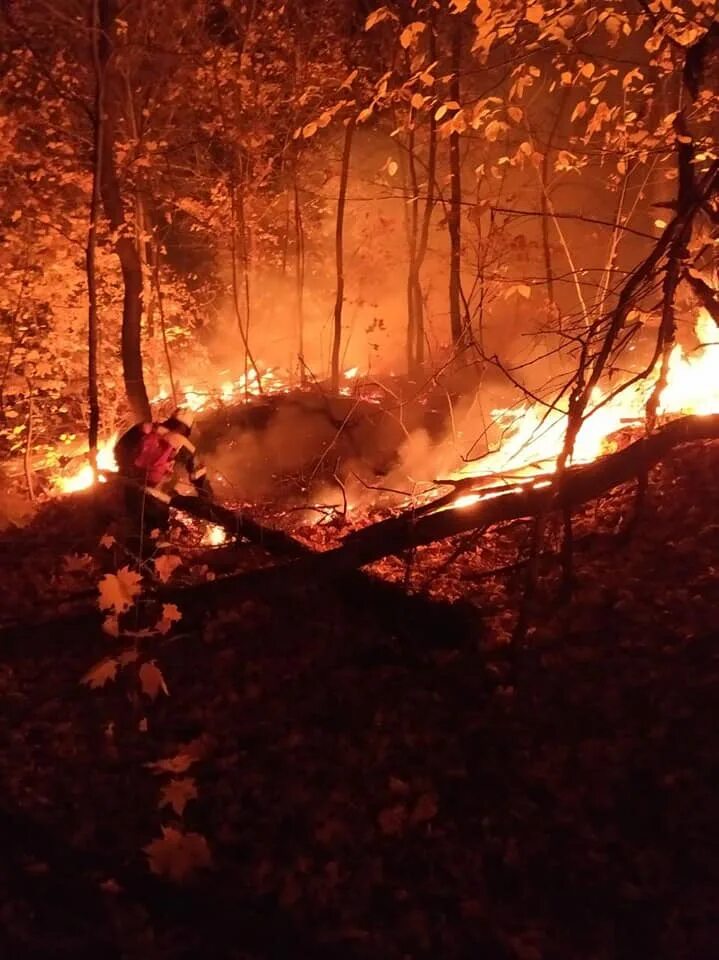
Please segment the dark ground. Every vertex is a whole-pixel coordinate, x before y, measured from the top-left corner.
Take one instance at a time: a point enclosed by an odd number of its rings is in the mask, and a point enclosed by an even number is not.
[[[444,607],[319,583],[240,601],[230,610],[198,609],[188,595],[179,635],[146,641],[170,688],[153,703],[137,694],[131,669],[99,691],[78,683],[91,664],[125,646],[79,620],[1,639],[5,651],[0,668],[0,957],[5,958],[342,958],[481,958],[485,960],[703,960],[719,956],[719,644],[719,514],[716,497],[718,446],[685,449],[656,470],[641,521],[628,541],[616,533],[631,512],[631,491],[619,490],[577,520],[577,588],[570,604],[557,604],[555,566],[543,570],[528,650],[513,674],[507,644],[521,590],[522,572],[488,576],[488,569],[514,562],[526,539],[526,526],[465,541],[463,554],[446,565],[458,542],[419,550],[409,571],[397,560],[380,565],[385,576],[425,587]],[[168,824],[205,837],[214,863],[179,886],[151,875],[143,850]],[[43,553],[21,562],[19,547],[5,538],[6,610],[23,582],[31,605],[68,578],[43,566]],[[145,764],[185,753],[197,791],[181,819],[157,804],[172,775],[152,772]]]

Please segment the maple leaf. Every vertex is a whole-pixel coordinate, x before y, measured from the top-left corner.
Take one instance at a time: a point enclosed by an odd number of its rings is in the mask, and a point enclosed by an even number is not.
[[[162,672],[156,665],[156,661],[151,661],[143,663],[139,670],[139,678],[142,691],[152,699],[156,699],[160,691],[169,694]]]
[[[77,572],[88,572],[92,567],[94,562],[92,557],[87,554],[80,555],[74,554],[64,556],[63,559],[65,570],[70,573]]]
[[[170,805],[178,816],[182,816],[187,803],[192,799],[197,797],[196,781],[192,778],[182,778],[180,779],[172,779],[169,784],[165,785],[162,789],[161,795],[158,804],[158,809]]]
[[[81,678],[80,682],[89,686],[93,689],[103,687],[108,681],[116,679],[119,663],[116,658],[106,658],[96,664]]]
[[[176,756],[153,762],[146,763],[145,766],[156,773],[184,773],[194,763],[196,758],[187,753],[179,753]]]
[[[205,837],[197,833],[186,833],[174,827],[162,827],[163,836],[154,840],[143,848],[149,859],[150,870],[154,873],[179,883],[183,882],[197,869],[209,867],[211,863],[211,856]]]
[[[99,541],[100,546],[108,549],[116,543],[116,538],[106,533]]]
[[[420,823],[428,821],[434,818],[438,812],[438,806],[436,794],[428,793],[424,793],[419,798],[411,814],[410,819],[412,823]]]
[[[102,610],[112,609],[117,614],[124,612],[133,605],[134,599],[141,591],[141,575],[130,570],[128,566],[124,566],[115,574],[107,574],[98,585],[99,595],[99,605]]]
[[[119,622],[117,616],[107,616],[103,622],[102,626],[102,630],[109,635],[115,637],[119,637]]]
[[[169,555],[163,555],[154,559],[155,570],[161,582],[166,583],[170,578],[175,569],[183,564],[180,557],[176,555]]]
[[[394,806],[386,808],[379,813],[378,818],[378,823],[383,834],[390,836],[399,835],[403,832],[407,817],[407,812],[406,808],[402,803]]]
[[[164,635],[168,633],[172,627],[172,623],[182,620],[182,615],[177,606],[173,604],[163,604],[162,615],[156,627],[156,631]]]

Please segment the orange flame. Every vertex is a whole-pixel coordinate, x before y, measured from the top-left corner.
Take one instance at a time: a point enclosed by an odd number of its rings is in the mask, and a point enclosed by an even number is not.
[[[55,491],[61,494],[71,494],[90,488],[94,483],[95,477],[92,467],[88,462],[70,474],[61,475],[54,478],[53,485]],[[117,433],[98,446],[97,459],[98,470],[104,472],[117,472],[117,467],[114,455],[114,448],[117,441]]]
[[[567,410],[549,408],[536,403],[493,411],[495,422],[506,431],[499,448],[450,475],[452,479],[475,478],[479,480],[506,476],[527,479],[552,476],[563,448],[567,423]],[[669,358],[667,382],[659,397],[658,413],[666,417],[685,414],[706,415],[719,411],[719,337],[716,326],[707,311],[702,308],[694,327],[701,346],[693,353],[687,356],[679,345],[675,345]],[[571,464],[591,463],[607,451],[607,443],[611,435],[630,425],[640,425],[645,418],[646,406],[657,381],[658,373],[656,369],[651,376],[615,395],[596,387],[590,398],[590,408],[577,437]],[[494,491],[487,494],[466,494],[451,503],[451,507],[464,508],[482,499],[500,495]]]

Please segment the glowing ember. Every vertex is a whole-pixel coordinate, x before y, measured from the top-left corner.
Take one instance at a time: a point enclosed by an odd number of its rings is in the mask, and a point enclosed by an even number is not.
[[[224,528],[218,525],[213,524],[209,524],[201,540],[201,545],[206,546],[219,546],[225,543],[227,539],[227,534]]]
[[[468,495],[464,495],[459,497],[451,503],[451,507],[455,509],[462,509],[474,505],[482,499],[481,495],[477,494],[470,494]]]
[[[359,367],[353,367],[345,371],[343,375],[345,379],[353,379],[357,377],[359,371]]]

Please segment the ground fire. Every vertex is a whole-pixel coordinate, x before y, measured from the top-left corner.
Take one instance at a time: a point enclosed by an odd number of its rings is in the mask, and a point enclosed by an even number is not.
[[[0,613],[0,957],[21,960],[284,960],[708,960],[718,953],[719,854],[716,850],[719,572],[719,11],[716,0],[442,0],[235,2],[221,0],[0,1]]]

